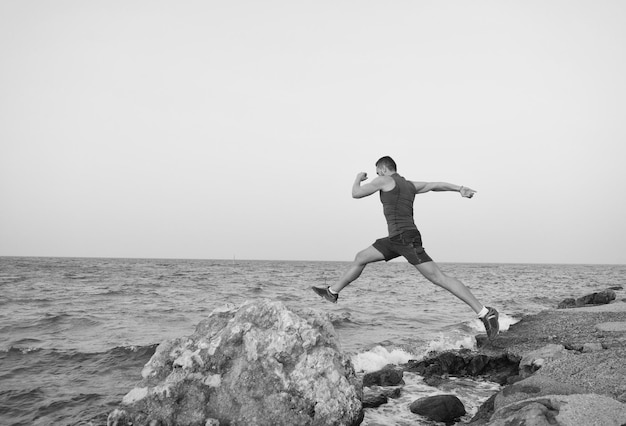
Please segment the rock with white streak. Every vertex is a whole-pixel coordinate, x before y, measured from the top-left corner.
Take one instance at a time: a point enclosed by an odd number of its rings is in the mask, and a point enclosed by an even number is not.
[[[123,398],[122,405],[109,415],[108,425],[114,426],[162,424],[191,425],[219,424],[242,425],[359,425],[363,417],[361,401],[362,389],[349,358],[341,353],[333,327],[326,317],[314,311],[298,314],[288,309],[280,302],[261,300],[233,307],[216,310],[198,325],[193,335],[162,343],[142,371],[143,380]]]

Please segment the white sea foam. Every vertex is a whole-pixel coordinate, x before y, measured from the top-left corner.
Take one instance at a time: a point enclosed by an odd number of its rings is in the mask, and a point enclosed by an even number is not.
[[[366,352],[359,353],[352,357],[352,361],[356,371],[366,373],[376,371],[381,369],[387,365],[392,364],[397,365],[407,363],[409,360],[418,358],[417,356],[401,349],[393,349],[390,351],[384,347],[380,346],[377,346]]]
[[[449,334],[440,333],[438,339],[430,341],[427,346],[424,355],[432,351],[441,352],[448,350],[459,349],[476,349],[476,341],[474,335],[465,335],[457,336]]]
[[[460,332],[454,332],[440,333],[438,337],[427,343],[423,349],[422,353],[412,353],[403,349],[395,348],[389,349],[382,346],[377,346],[367,351],[358,353],[351,358],[357,372],[363,372],[367,373],[379,370],[389,364],[396,365],[404,364],[413,359],[421,359],[430,352],[440,352],[457,349],[468,349],[472,350],[476,349],[476,343],[475,334],[480,334],[485,332],[483,324],[479,319],[475,318],[466,325],[476,333],[468,334]],[[500,314],[500,331],[507,331],[511,325],[520,321],[506,314]]]
[[[520,320],[500,311],[499,318],[500,332],[507,331],[510,326],[520,321]],[[484,326],[479,318],[475,318],[468,324],[471,328],[475,330],[479,333],[485,333]]]

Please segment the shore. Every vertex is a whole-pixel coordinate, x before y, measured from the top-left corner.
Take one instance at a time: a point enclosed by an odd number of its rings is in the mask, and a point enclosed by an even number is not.
[[[520,358],[520,375],[509,380],[509,385],[484,404],[473,424],[505,425],[505,419],[539,418],[543,416],[548,424],[577,425],[626,425],[626,302],[618,301],[609,304],[587,307],[548,310],[535,315],[527,316],[490,342],[482,339],[478,352],[490,356],[505,354]]]
[[[411,361],[402,369],[420,374],[428,384],[437,387],[452,377],[476,377],[498,383],[503,387],[482,405],[469,423],[473,425],[501,426],[515,424],[578,426],[626,426],[626,304],[623,300],[606,304],[567,309],[552,309],[526,316],[489,342],[486,335],[477,336],[477,350],[473,351],[466,349],[434,353],[422,360]],[[448,416],[441,411],[441,417]]]

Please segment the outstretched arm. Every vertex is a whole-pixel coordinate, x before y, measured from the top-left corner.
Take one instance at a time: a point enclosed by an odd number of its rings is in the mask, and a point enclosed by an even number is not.
[[[468,198],[472,198],[476,191],[472,189],[467,187],[449,183],[445,182],[422,182],[412,181],[418,193],[425,193],[431,191],[450,191],[459,192],[464,197]]]

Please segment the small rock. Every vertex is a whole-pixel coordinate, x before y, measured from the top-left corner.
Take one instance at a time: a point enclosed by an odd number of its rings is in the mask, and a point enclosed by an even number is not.
[[[429,386],[433,387],[437,387],[441,385],[442,384],[444,380],[441,376],[433,375],[434,376],[426,377],[424,379],[424,383],[425,383]]]
[[[531,375],[549,361],[563,356],[565,352],[565,347],[562,345],[550,344],[528,353],[523,356],[519,366],[521,376],[527,377]]]
[[[604,349],[601,343],[585,343],[582,348],[582,352],[584,353],[597,352],[601,351]]]
[[[374,372],[365,374],[363,381],[363,386],[368,387],[376,385],[379,386],[396,386],[404,383],[403,378],[403,372],[390,366],[387,366],[381,370]]]
[[[383,390],[383,394],[389,398],[394,399],[400,397],[401,393],[401,388],[397,387],[396,388],[388,389]]]
[[[432,420],[442,422],[451,422],[466,414],[466,410],[462,402],[454,395],[436,395],[429,397],[421,398],[413,402],[410,406],[411,412],[424,416]]]
[[[364,408],[375,408],[388,402],[388,399],[393,399],[398,398],[401,394],[401,387],[387,388],[383,388],[376,386],[375,387],[365,388],[363,392],[363,396],[362,403]]]
[[[582,352],[583,348],[583,345],[572,343],[565,343],[564,345],[565,349],[571,351]]]
[[[375,408],[387,403],[388,401],[388,397],[382,393],[365,390],[363,396],[362,404],[364,408]]]

